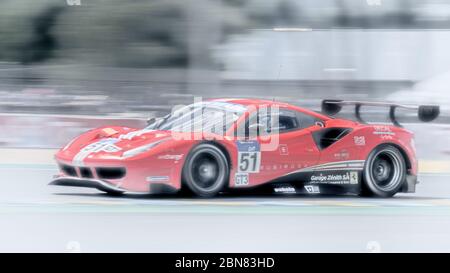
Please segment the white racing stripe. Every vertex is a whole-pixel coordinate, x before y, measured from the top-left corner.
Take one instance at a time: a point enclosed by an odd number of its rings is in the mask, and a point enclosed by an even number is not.
[[[91,153],[95,153],[101,151],[105,151],[103,150],[109,151],[105,148],[112,146],[117,149],[119,148],[114,146],[115,145],[113,144],[120,140],[119,139],[111,138],[106,138],[108,139],[103,139],[96,142],[90,144],[80,150],[75,156],[72,161],[73,166],[84,166],[84,159],[88,157]]]
[[[332,162],[313,166],[297,170],[287,174],[288,175],[296,173],[313,171],[317,171],[321,170],[325,171],[330,170],[363,170],[365,162],[364,160],[353,160],[349,161],[346,161]]]
[[[363,160],[353,160],[349,161],[346,161],[332,162],[324,164],[314,166],[304,169],[307,170],[310,168],[314,170],[319,170],[332,168],[336,169],[340,169],[357,168],[363,169],[365,161]]]
[[[86,157],[92,152],[88,151],[80,151],[74,158],[72,162],[74,166],[84,166],[84,162],[83,162]]]

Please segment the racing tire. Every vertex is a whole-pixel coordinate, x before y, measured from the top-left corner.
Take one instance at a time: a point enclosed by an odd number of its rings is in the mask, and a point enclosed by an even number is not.
[[[189,191],[200,197],[212,197],[216,195],[225,188],[229,180],[229,164],[225,155],[219,148],[211,144],[200,144],[191,150],[184,164],[182,173],[183,183]]]
[[[363,182],[361,195],[366,196],[387,197],[391,197],[401,190],[406,178],[406,163],[402,153],[395,147],[391,145],[383,145],[374,149],[369,155],[366,161],[363,172]]]

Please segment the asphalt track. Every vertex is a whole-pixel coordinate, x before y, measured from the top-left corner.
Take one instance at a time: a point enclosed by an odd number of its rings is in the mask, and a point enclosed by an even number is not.
[[[110,197],[90,189],[45,186],[55,172],[53,165],[37,164],[33,165],[1,164],[0,169],[2,187],[0,194],[0,252],[96,252],[100,251],[111,252],[121,251],[130,252],[346,252],[394,252],[399,251],[414,252],[419,251],[450,252],[450,176],[446,174],[434,174],[422,175],[416,194],[401,194],[391,199],[378,199],[344,196],[227,196],[211,199],[142,196]]]

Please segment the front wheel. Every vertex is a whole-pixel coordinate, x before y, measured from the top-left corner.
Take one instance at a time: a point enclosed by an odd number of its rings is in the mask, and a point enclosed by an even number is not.
[[[192,192],[198,196],[205,197],[211,197],[217,194],[225,187],[228,182],[229,172],[229,167],[227,159],[223,152],[216,146],[209,144],[200,144],[193,149],[189,154],[184,165],[182,174],[184,183],[188,188]]]
[[[380,197],[390,197],[396,194],[402,187],[406,177],[406,165],[405,160],[401,152],[395,147],[391,145],[386,145],[375,148],[369,155],[364,168],[362,191],[363,195],[372,195]]]

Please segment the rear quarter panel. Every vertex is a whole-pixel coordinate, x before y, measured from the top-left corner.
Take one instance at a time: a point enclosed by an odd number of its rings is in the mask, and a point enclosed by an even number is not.
[[[371,151],[373,151],[377,146],[385,144],[390,144],[401,150],[405,157],[408,166],[409,174],[416,175],[418,170],[418,166],[414,143],[414,137],[413,133],[403,128],[387,125],[358,125],[348,136],[347,134],[346,144],[351,146],[352,144],[358,151],[356,157],[362,160],[366,160]]]

